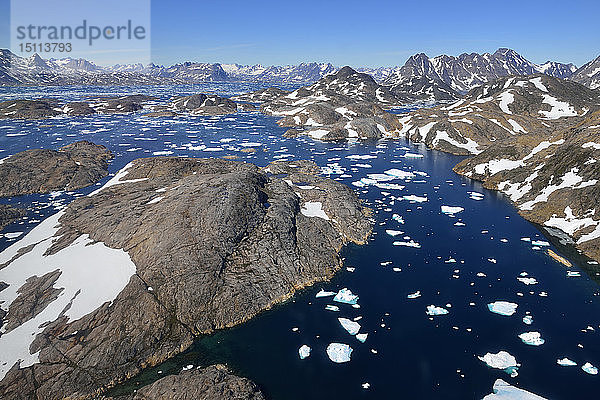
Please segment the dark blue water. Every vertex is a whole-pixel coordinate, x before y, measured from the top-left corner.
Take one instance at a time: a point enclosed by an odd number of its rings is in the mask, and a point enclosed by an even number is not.
[[[271,399],[373,398],[480,399],[490,392],[496,377],[551,399],[596,398],[597,376],[588,375],[579,368],[587,361],[600,367],[600,306],[598,285],[586,273],[593,265],[576,264],[571,270],[582,272],[580,277],[567,277],[567,269],[521,237],[546,240],[537,228],[520,217],[504,197],[452,172],[460,157],[427,150],[402,140],[361,143],[320,143],[306,138],[286,139],[274,118],[248,112],[222,117],[185,117],[177,119],[148,119],[138,115],[59,118],[42,121],[0,121],[0,159],[27,148],[55,148],[83,138],[107,146],[117,155],[110,168],[112,174],[133,159],[164,151],[177,156],[208,157],[236,156],[241,160],[263,165],[277,159],[311,159],[321,166],[324,174],[352,186],[360,197],[375,211],[375,230],[366,246],[348,246],[344,251],[345,265],[355,267],[354,273],[342,269],[333,280],[302,291],[291,300],[238,327],[199,339],[189,351],[143,374],[120,389],[129,390],[168,373],[177,373],[186,365],[200,366],[218,362],[256,381]],[[26,232],[40,219],[94,188],[77,192],[15,198],[3,201],[28,205],[36,201],[28,217],[3,230],[7,232]],[[351,185],[368,174],[381,173],[391,168],[423,173],[408,181],[391,181],[406,186],[403,190],[388,190],[370,186],[362,188]],[[476,357],[507,350],[522,364],[515,379],[500,370],[489,368]],[[358,309],[313,296],[321,289],[336,291],[346,286],[360,296]],[[142,92],[167,98],[182,88],[85,88],[84,94]],[[330,342],[348,343],[353,349],[351,362],[334,365],[324,351]],[[337,321],[338,317],[354,318],[360,316],[361,331],[370,334],[364,344],[348,334]],[[486,304],[500,299],[518,303],[517,313],[510,317],[489,313]],[[538,331],[547,342],[539,347],[525,345],[516,335],[530,331]],[[424,312],[429,304],[448,308],[449,315],[430,317]],[[440,205],[462,206],[464,211],[453,216],[441,214]],[[311,357],[300,361],[297,350],[303,343],[312,347]],[[524,271],[540,283],[527,286],[515,279]],[[428,202],[414,203],[397,199],[405,195],[427,196]],[[560,367],[555,361],[565,356],[579,363],[577,367]],[[422,248],[394,246],[393,241],[417,241]],[[247,89],[230,85],[221,89],[224,95]],[[419,160],[402,157],[407,151],[424,155]],[[0,238],[0,250],[18,239]],[[534,318],[530,327],[521,321],[528,311]],[[471,190],[484,194],[483,201],[469,198]],[[385,233],[386,228],[405,232],[395,238]],[[326,304],[338,304],[340,312],[325,311]],[[394,213],[404,217],[404,225],[390,219]],[[407,300],[407,295],[420,290],[422,297]],[[364,160],[347,158],[354,155],[375,156]],[[50,95],[61,97],[62,93],[56,87]],[[201,91],[209,89],[197,86],[184,90]],[[63,96],[77,99],[72,90]],[[252,153],[241,152],[245,147],[257,150]],[[10,96],[22,95],[11,88]],[[454,226],[458,220],[466,226]]]

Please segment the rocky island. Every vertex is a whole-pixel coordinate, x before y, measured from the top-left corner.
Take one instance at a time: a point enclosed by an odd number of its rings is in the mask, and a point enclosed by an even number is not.
[[[108,161],[112,159],[113,155],[106,147],[86,141],[80,141],[62,147],[58,150],[40,149],[27,150],[13,155],[0,161],[0,179],[3,183],[0,189],[0,197],[8,197],[36,193],[46,193],[57,190],[74,190],[86,187],[93,184],[108,174]]]
[[[332,277],[342,264],[338,254],[346,243],[365,243],[371,228],[369,211],[362,206],[352,190],[340,183],[314,175],[318,168],[310,162],[277,162],[262,170],[254,165],[220,159],[159,158],[136,159],[120,171],[100,189],[71,203],[66,209],[45,220],[25,237],[0,254],[1,307],[5,314],[0,342],[0,393],[3,398],[90,398],[121,381],[186,349],[195,336],[236,325],[288,298],[298,289]],[[80,260],[88,260],[82,273]]]

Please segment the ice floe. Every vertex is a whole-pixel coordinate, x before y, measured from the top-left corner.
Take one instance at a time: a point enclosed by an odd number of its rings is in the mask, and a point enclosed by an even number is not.
[[[426,310],[426,314],[432,316],[436,316],[449,314],[449,311],[445,308],[433,305],[428,305]]]
[[[300,359],[302,359],[302,360],[310,356],[311,351],[311,347],[310,347],[307,345],[302,345],[299,349],[298,351]]]
[[[368,336],[368,333],[359,333],[355,335],[356,339],[363,343],[365,342]]]
[[[356,335],[360,330],[361,326],[360,324],[354,321],[350,320],[346,318],[338,318],[338,320],[342,326],[348,333],[352,335]]]
[[[326,290],[322,289],[314,296],[317,298],[323,297],[327,297],[332,296],[336,294],[336,292],[328,291],[324,291]]]
[[[485,396],[482,400],[547,400],[542,397],[527,391],[523,389],[518,388],[509,384],[501,379],[497,379],[494,383],[493,388],[493,393]]]
[[[441,207],[441,211],[443,214],[452,215],[464,211],[464,208],[459,206],[452,206],[442,205]]]
[[[577,366],[577,363],[565,357],[566,358],[558,359],[557,360],[557,364],[561,366]]]
[[[339,291],[338,292],[333,299],[334,301],[347,304],[353,305],[357,304],[359,297],[351,292],[348,288],[344,288]]]
[[[496,301],[487,305],[489,310],[494,313],[506,316],[512,316],[516,311],[518,304],[504,301]]]
[[[592,365],[591,363],[587,362],[585,364],[581,366],[581,369],[585,372],[591,375],[597,375],[598,373],[598,368]]]
[[[527,332],[523,333],[518,335],[518,336],[521,340],[523,343],[534,346],[539,346],[545,343],[545,339],[541,338],[541,334],[538,332]]]
[[[349,362],[351,358],[351,354],[353,350],[348,344],[338,343],[333,342],[329,344],[326,350],[327,354],[331,361],[338,363],[342,363]]]
[[[509,353],[505,351],[500,351],[494,354],[489,352],[482,356],[477,357],[491,368],[499,369],[503,370],[513,377],[518,375],[517,371],[520,364],[516,360],[514,356]]]

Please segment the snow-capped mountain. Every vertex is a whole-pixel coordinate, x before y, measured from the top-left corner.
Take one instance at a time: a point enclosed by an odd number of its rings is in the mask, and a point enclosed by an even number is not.
[[[562,64],[554,62],[548,62],[542,65],[537,65],[529,61],[513,50],[501,48],[493,54],[487,53],[481,54],[473,53],[469,54],[463,53],[457,57],[445,55],[430,58],[423,52],[410,57],[404,66],[391,73],[383,83],[391,86],[400,84],[416,77],[424,77],[435,80],[440,80],[458,92],[466,92],[485,83],[491,82],[501,77],[511,75],[531,75],[537,73],[542,73],[561,78],[567,78],[573,73],[575,68],[573,64]]]
[[[592,89],[600,88],[600,55],[596,59],[587,63],[578,69],[571,77],[571,79],[588,87]]]

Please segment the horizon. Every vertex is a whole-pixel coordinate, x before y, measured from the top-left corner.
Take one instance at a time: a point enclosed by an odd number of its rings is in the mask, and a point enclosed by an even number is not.
[[[596,16],[600,14],[600,3],[586,1],[571,5],[567,15],[558,2],[543,2],[523,3],[510,0],[501,9],[469,0],[458,4],[435,1],[428,4],[435,12],[424,13],[419,4],[402,4],[386,1],[369,8],[355,0],[338,3],[324,3],[310,0],[299,7],[266,0],[258,5],[234,1],[223,14],[223,7],[217,4],[184,0],[166,3],[155,0],[151,2],[151,63],[167,66],[188,61],[208,63],[251,65],[294,65],[312,62],[371,68],[401,66],[412,55],[424,52],[427,56],[493,53],[497,48],[510,48],[537,65],[550,61],[581,66],[600,55]],[[88,55],[72,54],[70,58],[83,58],[101,66],[108,65],[136,63],[135,56],[124,51],[108,53],[88,51]],[[0,0],[0,48],[6,48],[16,53],[10,46],[10,0]],[[358,25],[373,26],[368,29]]]

